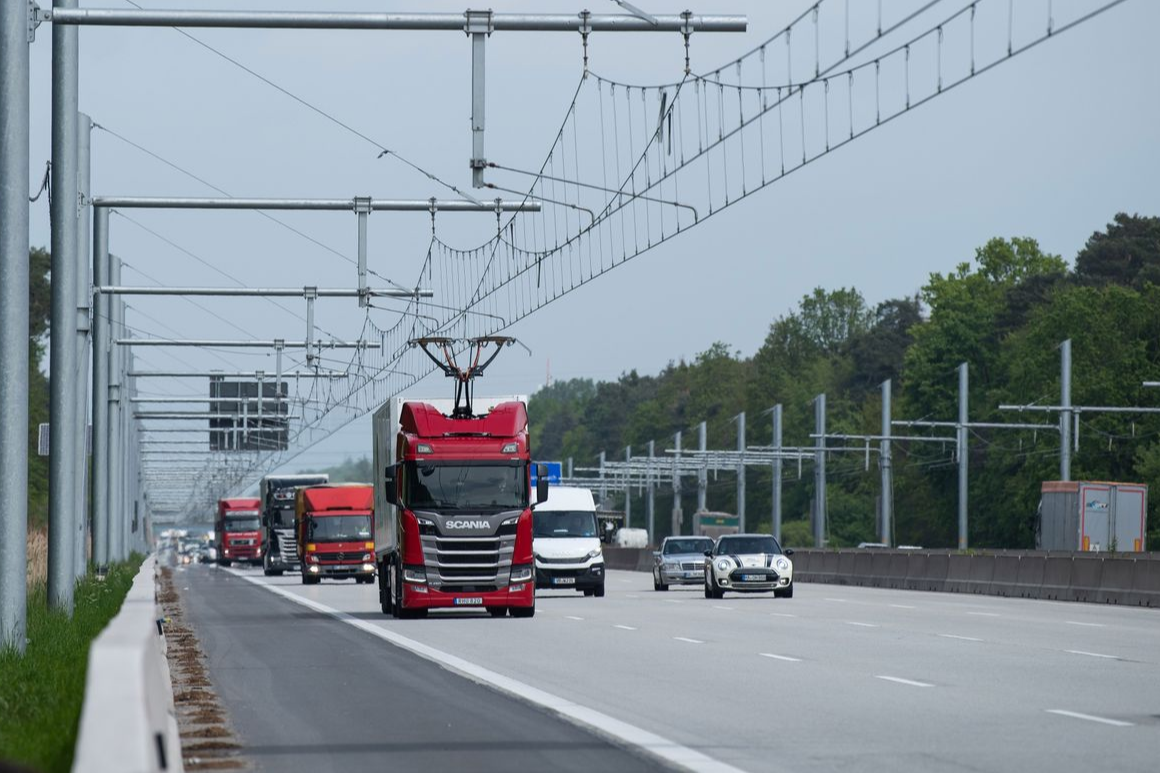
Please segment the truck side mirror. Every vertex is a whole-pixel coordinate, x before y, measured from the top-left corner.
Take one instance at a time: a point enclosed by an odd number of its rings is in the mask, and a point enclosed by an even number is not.
[[[389,505],[398,505],[397,487],[394,464],[385,468],[383,482],[385,499]]]
[[[536,492],[536,498],[535,505],[547,501],[548,497],[548,468],[546,464],[536,464],[537,477]]]

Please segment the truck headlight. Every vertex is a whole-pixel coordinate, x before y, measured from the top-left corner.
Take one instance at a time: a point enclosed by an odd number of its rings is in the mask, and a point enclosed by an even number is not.
[[[369,553],[367,553],[362,556],[361,560],[364,562],[369,562],[373,560],[373,555]]]
[[[524,582],[531,581],[533,574],[533,570],[531,566],[527,565],[522,565],[520,566],[513,566],[511,570],[510,579],[510,583]]]
[[[309,554],[306,559],[308,563],[317,564],[318,562],[318,557],[313,554]]]
[[[405,582],[418,583],[426,583],[427,580],[424,567],[405,567],[403,570],[403,579]]]

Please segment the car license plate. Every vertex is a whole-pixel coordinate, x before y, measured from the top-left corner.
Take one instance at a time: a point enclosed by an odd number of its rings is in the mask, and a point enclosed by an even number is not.
[[[701,571],[689,571],[685,573],[687,577],[702,577],[704,573]]]
[[[574,577],[554,577],[553,580],[553,584],[558,584],[562,585],[569,584],[575,584],[576,581]]]
[[[456,598],[454,601],[455,605],[482,605],[484,600],[480,597],[470,597],[468,598]]]
[[[762,575],[758,575],[748,574],[741,576],[741,580],[745,582],[762,582],[767,579]]]

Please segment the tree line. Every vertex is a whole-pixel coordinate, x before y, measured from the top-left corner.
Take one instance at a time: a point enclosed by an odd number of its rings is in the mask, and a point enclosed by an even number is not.
[[[1142,382],[1160,380],[1160,218],[1119,213],[1104,230],[1093,233],[1069,265],[1062,257],[1044,252],[1033,238],[993,238],[949,273],[932,273],[918,292],[870,305],[855,288],[814,289],[790,312],[774,319],[761,347],[749,358],[720,341],[690,361],[673,361],[655,377],[632,370],[607,383],[580,378],[554,383],[532,395],[528,409],[538,459],[573,459],[576,466],[594,467],[600,450],[617,460],[629,444],[638,454],[651,439],[662,449],[682,430],[687,449],[700,421],[708,422],[708,448],[736,448],[736,413],[747,411],[747,445],[770,444],[769,408],[783,404],[784,445],[812,445],[814,396],[827,394],[827,431],[832,433],[879,434],[882,380],[892,379],[893,418],[954,421],[958,414],[958,364],[968,362],[970,422],[1050,423],[1044,430],[972,429],[969,436],[970,545],[981,548],[1033,548],[1041,481],[1059,478],[1060,439],[1057,414],[1000,412],[999,404],[1060,404],[1060,341],[1072,339],[1072,403],[1089,406],[1160,406],[1160,389],[1148,389]],[[894,441],[894,543],[944,547],[957,545],[957,466],[953,430],[897,429],[897,434],[937,434],[948,443]],[[1160,416],[1092,411],[1079,415],[1078,450],[1072,454],[1071,479],[1143,482],[1153,485],[1148,517],[1149,546],[1159,546]],[[878,477],[876,453],[867,472],[863,454],[834,452],[827,461],[828,542],[835,547],[877,540]],[[783,539],[790,545],[813,544],[809,522],[814,485],[811,469],[786,462],[783,489]],[[772,470],[750,468],[746,474],[746,511],[750,527],[770,528]],[[737,512],[735,476],[722,474],[708,484],[708,509]],[[658,536],[668,534],[673,497],[669,486],[662,486],[656,500]],[[687,524],[696,496],[686,479],[682,504]],[[644,513],[643,500],[634,490],[633,514]]]

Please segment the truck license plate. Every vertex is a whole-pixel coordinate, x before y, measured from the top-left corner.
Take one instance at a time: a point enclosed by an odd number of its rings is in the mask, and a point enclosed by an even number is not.
[[[484,600],[480,597],[472,597],[470,598],[456,598],[454,601],[455,605],[482,605]]]
[[[575,584],[575,577],[557,577],[553,579],[553,583],[562,585],[569,584]]]

